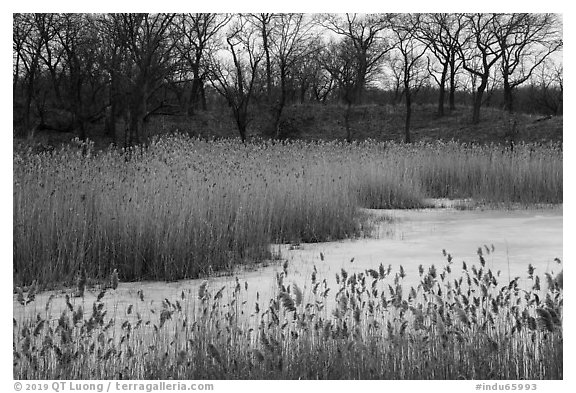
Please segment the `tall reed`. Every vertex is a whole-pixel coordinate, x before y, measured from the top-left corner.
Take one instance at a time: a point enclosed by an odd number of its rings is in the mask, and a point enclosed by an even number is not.
[[[269,258],[270,242],[316,242],[359,235],[362,226],[358,207],[383,208],[411,208],[425,206],[425,197],[476,198],[479,202],[562,203],[562,149],[558,146],[518,145],[513,152],[496,146],[472,146],[449,143],[405,145],[389,143],[290,142],[256,141],[245,145],[237,140],[208,141],[179,136],[157,139],[147,147],[124,150],[111,149],[95,154],[88,148],[66,147],[47,153],[15,152],[13,185],[14,279],[16,284],[70,282],[84,268],[88,277],[103,278],[116,268],[124,280],[171,279],[200,276],[238,264]]]
[[[542,283],[529,267],[527,277],[505,281],[486,266],[483,255],[479,253],[479,265],[454,263],[448,254],[446,263],[438,267],[420,268],[420,282],[415,288],[404,284],[405,273],[402,267],[395,271],[381,265],[365,271],[352,273],[343,270],[335,277],[321,277],[315,271],[302,287],[292,281],[290,267],[286,264],[278,274],[274,294],[269,298],[249,296],[254,289],[237,279],[231,286],[213,287],[205,281],[193,291],[185,288],[176,299],[164,299],[161,304],[150,302],[141,290],[133,299],[125,298],[115,315],[108,314],[104,303],[108,297],[116,297],[114,290],[103,290],[92,305],[84,305],[80,299],[66,299],[66,308],[51,316],[49,304],[37,316],[14,318],[14,379],[508,379],[563,379],[563,287],[561,275],[548,274]]]

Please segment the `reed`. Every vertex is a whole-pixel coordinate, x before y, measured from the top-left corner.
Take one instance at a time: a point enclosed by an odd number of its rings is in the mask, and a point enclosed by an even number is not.
[[[506,281],[487,267],[484,256],[492,250],[487,247],[479,252],[479,264],[456,264],[449,255],[442,266],[421,268],[419,284],[414,288],[403,284],[406,274],[401,266],[396,271],[381,265],[365,271],[352,273],[342,270],[335,278],[321,278],[315,270],[302,288],[291,281],[290,268],[286,262],[277,277],[275,290],[270,298],[250,296],[252,289],[238,279],[231,286],[213,287],[206,280],[195,291],[185,289],[177,299],[164,299],[160,305],[148,301],[142,290],[132,299],[116,299],[115,289],[104,289],[90,307],[81,298],[66,298],[66,308],[52,316],[49,304],[34,317],[14,318],[14,379],[378,379],[563,379],[563,290],[561,274],[548,273],[549,279],[542,283],[530,268],[526,277]],[[110,297],[115,311],[110,315],[104,304]],[[25,301],[19,307],[32,307]]]
[[[270,258],[269,245],[274,242],[316,242],[357,236],[367,231],[359,208],[412,208],[425,206],[424,199],[429,197],[474,198],[480,203],[529,204],[562,202],[562,148],[556,145],[519,145],[512,151],[496,146],[479,146],[445,143],[406,145],[368,141],[360,143],[254,141],[245,145],[237,140],[208,141],[181,136],[172,136],[155,140],[147,148],[111,149],[95,153],[90,144],[37,154],[30,150],[15,152],[13,186],[14,280],[17,285],[29,285],[35,279],[41,286],[57,283],[72,284],[81,273],[101,281],[116,268],[122,280],[173,279],[200,277],[241,264]]]

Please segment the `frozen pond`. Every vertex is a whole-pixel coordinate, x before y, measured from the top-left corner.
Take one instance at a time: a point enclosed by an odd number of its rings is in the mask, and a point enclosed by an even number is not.
[[[470,266],[474,264],[479,266],[477,248],[486,245],[495,247],[495,252],[485,256],[487,268],[501,272],[500,279],[502,284],[517,276],[521,276],[520,287],[524,285],[528,263],[536,268],[535,273],[543,278],[544,272],[557,272],[563,268],[554,262],[554,258],[563,259],[563,223],[562,206],[551,209],[529,210],[468,210],[442,209],[371,211],[374,217],[383,216],[391,217],[393,221],[381,220],[375,238],[347,240],[326,243],[271,246],[274,252],[280,252],[281,258],[288,261],[288,276],[284,283],[296,282],[306,293],[310,286],[310,277],[315,265],[320,279],[327,278],[329,287],[336,288],[335,275],[343,268],[350,273],[377,268],[381,262],[386,267],[391,264],[394,273],[401,264],[407,273],[404,284],[416,286],[419,281],[418,266],[428,267],[434,265],[439,269],[448,263],[442,253],[443,249],[453,257],[453,271],[459,272],[463,260]],[[108,314],[119,313],[123,316],[129,304],[134,304],[134,310],[145,312],[152,308],[159,308],[163,299],[175,300],[189,291],[195,296],[202,280],[188,280],[168,283],[162,282],[122,283],[112,295],[106,295]],[[230,276],[209,278],[209,288],[215,292],[223,286],[234,287],[237,276],[242,286],[248,285],[248,303],[255,302],[256,291],[265,302],[273,295],[276,285],[276,273],[282,270],[282,261],[276,261],[257,268],[245,269]],[[49,292],[38,295],[35,302],[25,307],[21,306],[14,299],[14,313],[17,320],[26,315],[44,314]],[[56,318],[65,306],[63,292],[53,292],[56,296],[51,303],[52,316]],[[87,291],[84,308],[88,313],[99,291]],[[145,293],[145,302],[139,302],[137,293],[140,289]],[[79,304],[80,299],[72,299],[73,304]]]

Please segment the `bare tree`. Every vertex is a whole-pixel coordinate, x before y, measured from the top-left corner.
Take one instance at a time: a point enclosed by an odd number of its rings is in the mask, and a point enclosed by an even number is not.
[[[531,96],[532,100],[540,107],[545,109],[548,113],[555,115],[560,115],[563,110],[563,66],[560,64],[555,64],[551,62],[544,62],[539,68],[540,71],[537,76],[532,78],[532,88],[534,92]]]
[[[450,88],[449,101],[451,110],[455,109],[454,96],[456,88],[456,74],[459,68],[458,53],[458,39],[463,27],[462,18],[462,14],[435,13],[424,15],[421,20],[420,25],[419,37],[428,47],[441,66],[439,73],[440,77],[436,76],[436,72],[429,67],[431,74],[439,86],[438,107],[438,115],[443,117],[444,113],[445,94],[447,81],[450,80]]]
[[[499,14],[488,14],[477,13],[473,14],[465,14],[465,20],[466,24],[459,47],[458,47],[464,69],[474,76],[478,78],[479,83],[474,92],[473,99],[472,123],[477,124],[480,120],[480,111],[484,94],[488,85],[491,69],[501,58],[503,54],[499,42],[496,30],[498,23]]]
[[[15,131],[24,133],[43,128],[53,130],[76,131],[81,138],[88,137],[92,126],[106,113],[106,133],[115,138],[116,128],[124,124],[125,145],[139,143],[145,135],[147,118],[169,107],[190,115],[206,106],[206,94],[220,93],[231,107],[242,139],[246,138],[250,107],[255,102],[265,102],[270,114],[270,130],[280,137],[287,104],[309,100],[325,102],[335,96],[345,105],[344,120],[347,141],[352,139],[351,118],[353,106],[363,102],[366,88],[380,76],[384,66],[390,68],[386,81],[398,101],[406,101],[405,139],[409,141],[413,97],[423,83],[434,78],[439,88],[437,100],[438,115],[444,115],[447,95],[452,110],[457,84],[473,96],[472,122],[479,122],[481,108],[503,90],[505,109],[513,111],[516,88],[529,81],[540,100],[553,113],[562,112],[562,80],[546,64],[552,64],[563,45],[561,16],[551,14],[501,14],[489,13],[402,15],[378,14],[320,14],[310,19],[304,14],[261,13],[236,15],[203,13],[183,14],[58,14],[13,14],[13,83]],[[540,70],[547,76],[534,83]],[[332,41],[326,45],[321,34],[329,36]],[[214,88],[204,92],[206,82]],[[426,65],[431,76],[425,76]],[[173,98],[180,105],[172,105]]]
[[[334,92],[335,88],[335,81],[330,74],[325,72],[325,69],[319,67],[315,67],[311,85],[312,94],[315,101],[325,104],[328,97]]]
[[[85,122],[98,120],[105,105],[101,96],[106,87],[106,83],[103,79],[98,55],[99,41],[97,30],[92,23],[93,17],[89,14],[15,14],[14,32],[14,48],[16,59],[14,86],[16,99],[17,94],[16,89],[21,75],[29,83],[24,114],[26,129],[31,130],[31,102],[36,102],[35,120],[36,124],[35,129],[41,127],[61,131],[77,131],[81,140],[86,137]]]
[[[116,25],[116,20],[105,14],[95,16],[94,20],[95,28],[98,31],[100,39],[97,53],[99,65],[104,76],[107,80],[107,94],[108,96],[105,117],[105,135],[112,138],[113,143],[116,143],[118,119],[127,112],[128,88],[123,88],[126,83],[123,77],[127,57],[126,52],[123,48],[122,40],[118,36],[119,30]]]
[[[13,19],[13,49],[15,53],[16,61],[16,66],[14,71],[13,88],[17,90],[19,81],[22,80],[24,93],[23,102],[22,129],[21,134],[29,134],[33,131],[32,122],[32,105],[37,95],[37,82],[41,69],[40,65],[42,60],[42,49],[44,45],[44,38],[41,33],[39,27],[47,16],[46,14],[14,14]],[[16,103],[16,94],[14,97]]]
[[[383,82],[386,89],[392,92],[391,103],[395,106],[401,102],[403,98],[403,66],[402,60],[396,53],[395,55],[393,51],[385,65],[386,74]]]
[[[276,138],[281,137],[281,119],[283,110],[286,103],[287,89],[288,78],[294,73],[297,62],[318,49],[310,45],[313,35],[312,30],[312,24],[305,20],[304,14],[279,14],[276,19],[278,26],[270,36],[270,46],[278,67],[279,81],[279,88],[278,97],[275,107],[274,121]]]
[[[56,38],[63,27],[60,22],[59,14],[35,14],[35,19],[37,27],[43,46],[41,53],[41,57],[43,61],[43,65],[47,68],[52,82],[52,92],[56,101],[56,106],[63,107],[61,89],[60,85],[63,79],[64,69],[62,64],[64,60],[64,51],[61,45],[56,42]]]
[[[358,84],[360,79],[358,76],[359,69],[357,65],[357,59],[353,52],[353,44],[349,38],[346,38],[339,42],[330,42],[321,56],[324,68],[326,69],[336,83],[340,98],[345,103],[346,107],[344,114],[344,120],[347,143],[352,141],[350,125],[350,118],[352,106],[357,98]]]
[[[57,24],[55,41],[62,51],[63,62],[62,67],[66,78],[64,99],[59,99],[65,101],[64,107],[73,114],[73,125],[78,131],[78,135],[81,140],[86,138],[85,122],[99,118],[106,105],[100,96],[104,89],[105,83],[101,78],[98,66],[97,48],[100,42],[92,18],[89,14],[60,14],[56,16]]]
[[[274,22],[277,16],[275,13],[259,13],[257,14],[251,14],[248,16],[249,20],[259,33],[260,35],[262,47],[265,59],[266,87],[266,92],[269,103],[271,99],[273,85],[272,64],[272,59],[270,46],[270,38],[273,33],[273,30],[275,26]]]
[[[412,110],[412,102],[413,94],[419,90],[426,78],[426,68],[425,55],[428,49],[428,44],[424,44],[418,37],[420,26],[420,15],[406,14],[395,18],[392,29],[395,37],[395,48],[398,54],[400,61],[401,70],[406,108],[405,123],[405,143],[411,143],[411,138],[410,129]]]
[[[551,55],[561,49],[563,44],[562,39],[561,26],[556,15],[552,14],[524,14],[504,14],[498,15],[495,33],[502,53],[501,70],[503,78],[504,106],[509,112],[513,112],[513,90],[528,80],[534,71]]]
[[[125,145],[139,144],[144,132],[144,122],[155,109],[148,108],[148,101],[172,70],[175,41],[172,37],[174,14],[112,14],[110,17],[114,26],[115,32],[114,39],[119,39],[120,47],[125,53],[125,61],[121,75],[129,90],[128,117],[128,134],[125,138]]]
[[[347,13],[344,18],[334,14],[330,14],[322,15],[317,19],[319,24],[325,28],[343,37],[349,46],[349,49],[354,56],[357,69],[355,85],[356,87],[352,99],[354,103],[358,104],[362,103],[363,98],[363,94],[366,84],[372,76],[379,72],[379,68],[385,55],[392,49],[384,33],[390,26],[390,15],[386,14],[349,14]]]
[[[304,55],[299,57],[292,68],[292,78],[298,86],[298,98],[300,103],[304,103],[306,99],[314,100],[320,102],[324,102],[333,89],[334,85],[334,80],[324,68],[320,59],[320,55],[323,51],[324,45],[319,35],[317,35],[307,42],[308,52]]]
[[[231,109],[242,141],[245,142],[247,134],[246,130],[250,121],[249,114],[249,105],[254,93],[255,82],[257,77],[259,64],[263,56],[263,50],[258,44],[256,31],[250,27],[246,18],[240,16],[231,27],[226,37],[227,49],[227,54],[231,59],[226,59],[221,56],[212,55],[210,66],[210,81],[215,90],[226,100]]]
[[[193,114],[194,110],[200,107],[206,111],[206,98],[204,92],[204,86],[207,73],[206,63],[211,53],[217,49],[217,35],[230,21],[231,15],[225,14],[203,13],[196,13],[194,14],[182,14],[177,17],[176,24],[178,31],[176,47],[183,61],[185,72],[191,72],[192,76],[192,83],[188,97],[188,102],[187,111],[189,115]]]
[[[22,79],[23,87],[23,96],[22,132],[31,135],[35,129],[33,115],[42,117],[44,110],[44,101],[48,92],[46,88],[41,85],[43,73],[47,64],[53,64],[50,57],[51,51],[50,41],[54,30],[52,26],[52,14],[14,14],[13,44],[16,60],[16,66],[13,83],[13,88],[17,90],[18,84]],[[53,68],[55,76],[57,70]]]
[[[26,15],[15,13],[13,15],[13,87],[13,97],[15,97],[21,75],[22,69],[21,65],[26,61],[24,50],[25,40],[29,35],[31,27],[30,23],[25,23],[26,19]]]

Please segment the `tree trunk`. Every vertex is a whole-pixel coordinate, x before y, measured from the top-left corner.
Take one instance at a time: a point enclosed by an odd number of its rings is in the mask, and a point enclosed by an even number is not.
[[[73,98],[72,109],[74,116],[74,123],[78,130],[78,138],[83,141],[87,138],[86,133],[84,121],[82,99],[82,78],[80,68],[80,66],[77,62],[71,71],[71,76],[74,82],[73,86],[73,90],[71,95]]]
[[[196,78],[194,77],[190,91],[190,94],[188,102],[187,115],[189,116],[193,116],[195,112],[197,106],[198,98],[198,82]]]
[[[276,139],[280,139],[281,135],[281,131],[280,127],[281,123],[281,118],[286,99],[286,76],[284,72],[282,72],[280,83],[281,83],[280,95],[276,110],[275,117],[275,134]]]
[[[512,87],[509,82],[509,78],[506,72],[504,72],[503,79],[503,83],[504,105],[504,110],[509,112],[510,113],[514,112],[513,111],[513,96]]]
[[[455,104],[455,99],[456,83],[455,79],[456,74],[455,65],[455,59],[453,54],[450,61],[450,81],[449,102],[449,107],[450,111],[454,111],[456,109]]]
[[[267,96],[269,103],[271,99],[272,89],[272,75],[270,53],[268,39],[268,32],[266,24],[263,16],[262,23],[262,30],[263,48],[265,53],[266,65],[266,84]]]
[[[406,88],[405,95],[406,108],[405,127],[405,143],[411,143],[410,127],[411,119],[411,114],[412,110],[411,105],[411,94],[409,88]]]
[[[346,140],[349,144],[350,143],[352,142],[350,125],[350,121],[351,107],[352,107],[351,102],[347,102],[347,105],[344,117],[344,121],[346,133]]]
[[[246,139],[246,125],[242,123],[238,123],[239,134],[240,134],[241,139],[242,143],[245,143]]]
[[[128,138],[128,146],[138,145],[140,141],[140,135],[141,125],[143,122],[143,117],[138,109],[136,107],[130,111],[129,127],[128,130],[129,131]]]
[[[408,60],[405,56],[404,61],[404,76],[403,80],[406,110],[405,123],[404,132],[405,130],[405,143],[411,143],[410,127],[411,119],[411,114],[412,110],[411,106],[412,104],[411,97],[410,82],[412,78],[408,65]]]
[[[116,71],[118,64],[118,57],[114,50],[111,60],[110,77],[109,100],[109,108],[106,113],[108,116],[106,117],[107,121],[105,132],[107,136],[111,137],[113,143],[117,144],[117,123],[120,113],[120,108],[126,108],[123,106],[119,105],[118,95],[119,91],[118,82],[118,77]]]
[[[133,96],[130,110],[129,139],[128,141],[129,145],[139,144],[143,135],[144,118],[146,114],[147,88],[147,82],[142,83],[133,90]]]
[[[55,95],[56,105],[59,107],[64,107],[62,97],[60,90],[60,83],[59,83],[56,71],[53,66],[49,66],[49,72],[51,76],[52,83],[54,95]]]
[[[275,115],[275,122],[274,120],[275,128],[275,138],[279,140],[282,136],[281,127],[281,120],[284,104],[284,100],[285,99],[281,98],[279,104],[278,102],[277,109]]]
[[[303,81],[300,86],[299,95],[299,100],[300,104],[304,104],[306,98],[306,94],[308,90],[309,85],[305,82]]]
[[[200,92],[200,101],[202,110],[205,111],[207,110],[207,104],[205,90],[204,86],[204,82],[201,78],[199,86]]]
[[[13,96],[12,94],[13,100],[16,98],[17,85],[18,85],[20,69],[19,62],[20,64],[20,56],[18,55],[16,56],[15,69],[13,75]]]
[[[114,144],[116,141],[116,116],[115,109],[116,103],[111,102],[110,106],[106,108],[105,112],[105,135],[111,138]]]
[[[237,108],[239,109],[233,109],[235,119],[242,143],[245,143],[246,137],[246,127],[247,129],[246,114],[242,112],[242,108]]]
[[[195,111],[199,107],[199,103],[201,103],[201,88],[202,82],[199,73],[198,65],[193,67],[193,79],[190,94],[189,106],[187,112],[189,116],[193,115]]]
[[[401,100],[400,88],[400,84],[398,83],[396,83],[394,87],[393,105],[396,106]]]
[[[113,143],[116,144],[117,140],[117,122],[120,114],[121,114],[120,110],[121,106],[118,101],[118,83],[117,78],[115,73],[111,73],[111,78],[109,96],[109,101],[110,105],[106,112],[107,116],[106,133],[107,136],[111,137]]]
[[[355,94],[353,95],[354,103],[357,104],[363,104],[363,99],[364,87],[366,82],[366,78],[367,68],[366,61],[365,59],[361,59],[358,69],[358,74],[356,82],[355,90]]]
[[[79,105],[74,109],[74,123],[78,131],[78,138],[83,141],[85,141],[87,137],[86,132],[85,124],[81,109]]]
[[[35,67],[31,67],[31,72],[29,76],[26,92],[26,96],[24,112],[24,133],[27,135],[31,135],[32,131],[32,123],[31,119],[32,113],[32,102],[34,97],[35,79]]]
[[[472,122],[474,124],[478,124],[480,121],[480,113],[482,102],[483,95],[487,85],[488,77],[483,77],[474,97],[473,107]]]
[[[445,90],[445,86],[448,68],[448,64],[445,64],[442,71],[440,83],[439,87],[438,108],[438,116],[442,117],[446,113],[444,112]]]
[[[31,130],[31,110],[33,94],[34,82],[34,77],[30,74],[26,92],[26,98],[24,112],[24,121],[23,123],[24,131],[27,135]]]

